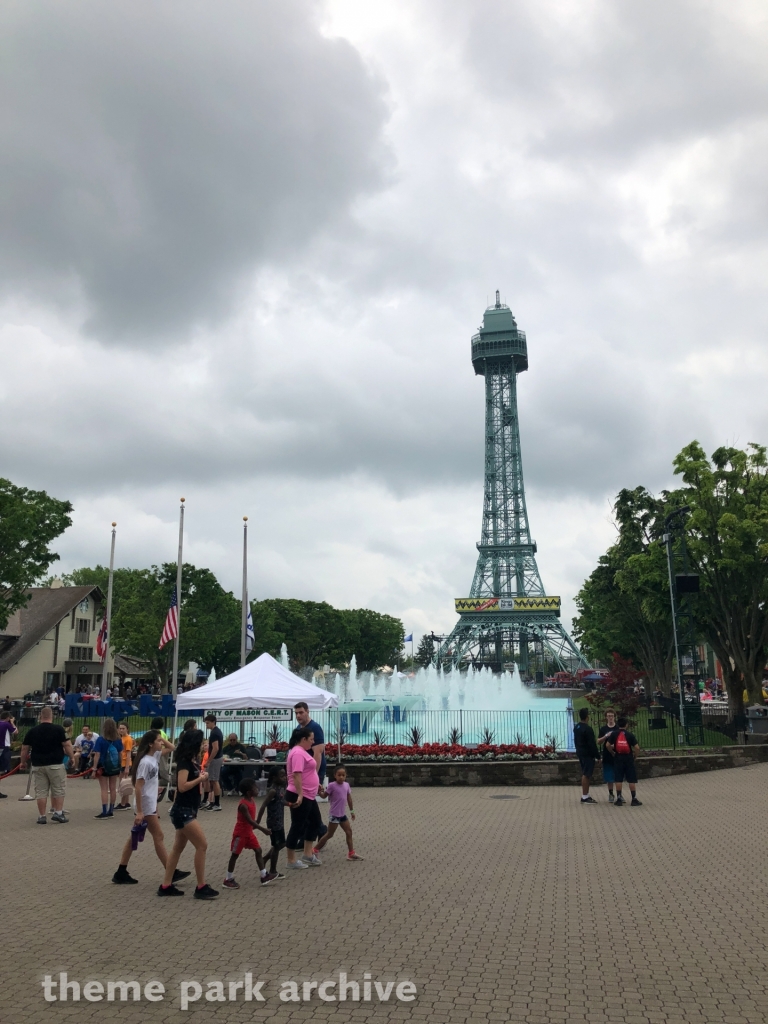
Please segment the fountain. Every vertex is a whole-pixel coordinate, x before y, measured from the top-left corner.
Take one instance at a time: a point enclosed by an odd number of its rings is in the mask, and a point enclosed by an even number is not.
[[[357,744],[383,743],[400,744],[457,742],[467,745],[484,743],[505,744],[519,743],[543,746],[555,745],[560,750],[573,748],[571,698],[539,698],[524,685],[517,667],[496,675],[487,667],[477,670],[443,670],[432,665],[419,669],[415,674],[358,672],[356,657],[352,656],[346,678],[337,672],[332,682],[326,679],[326,686],[339,696],[342,728],[347,742]],[[336,712],[326,712],[322,723],[332,737],[336,734]],[[283,644],[280,661],[287,666],[287,651]]]

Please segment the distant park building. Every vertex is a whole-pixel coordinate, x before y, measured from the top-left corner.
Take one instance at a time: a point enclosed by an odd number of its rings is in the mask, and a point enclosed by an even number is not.
[[[105,598],[98,586],[66,587],[57,579],[48,587],[29,589],[27,605],[13,614],[4,629],[0,630],[0,698],[20,699],[29,693],[47,693],[59,687],[75,693],[83,685],[101,685],[104,666],[95,653],[96,641],[104,613]],[[115,660],[110,653],[107,669],[107,684],[111,686]]]

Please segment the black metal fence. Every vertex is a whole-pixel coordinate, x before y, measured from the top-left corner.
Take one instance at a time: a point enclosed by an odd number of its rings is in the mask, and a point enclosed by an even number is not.
[[[404,710],[396,717],[374,712],[348,714],[342,709],[342,716],[336,710],[312,713],[323,728],[326,742],[336,743],[338,736],[338,723],[341,716],[343,744],[422,746],[426,744],[491,745],[530,745],[566,750],[573,749],[573,726],[579,715],[569,710],[526,709],[518,711],[420,710]],[[719,731],[719,722],[686,712],[686,728],[682,730],[677,716],[669,712],[640,708],[629,725],[643,749],[675,749],[682,746],[698,746],[731,745],[735,739]],[[292,721],[278,724],[271,722],[248,722],[229,725],[220,722],[226,736],[233,731],[244,743],[264,746],[276,742],[287,742],[296,723]],[[132,716],[124,720],[132,736],[138,737],[151,727],[152,717]],[[73,718],[73,740],[86,724],[98,733],[100,725],[99,716]],[[36,721],[39,709],[27,709],[27,714],[17,721],[20,740]],[[590,723],[597,734],[606,717],[600,711],[590,710]],[[171,732],[173,720],[166,718],[166,731]],[[53,719],[60,724],[63,716],[55,714]],[[202,719],[196,719],[198,727],[203,728]],[[179,727],[189,716],[179,718]]]

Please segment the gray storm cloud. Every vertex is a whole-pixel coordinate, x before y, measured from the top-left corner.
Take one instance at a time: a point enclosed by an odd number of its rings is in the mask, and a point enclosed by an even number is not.
[[[230,311],[238,287],[259,264],[289,260],[318,230],[343,217],[355,196],[380,185],[387,156],[380,138],[385,114],[382,83],[373,78],[350,43],[322,36],[315,21],[317,5],[288,0],[278,3],[158,4],[140,0],[11,3],[0,11],[3,171],[0,273],[5,293],[23,292],[42,302],[79,298],[86,311],[85,332],[101,340],[146,344],[182,335],[193,325],[219,323]]]

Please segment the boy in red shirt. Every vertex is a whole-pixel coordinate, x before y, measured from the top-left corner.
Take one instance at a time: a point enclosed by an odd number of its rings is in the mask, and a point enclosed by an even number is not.
[[[257,791],[256,782],[252,779],[244,779],[239,787],[242,798],[238,804],[236,821],[231,842],[231,855],[228,866],[224,886],[231,889],[238,889],[239,885],[234,878],[234,871],[238,858],[243,850],[250,849],[254,851],[260,874],[261,885],[268,884],[278,877],[276,873],[267,872],[259,843],[254,831],[257,828],[266,835],[270,835],[269,830],[257,824],[255,799]]]

